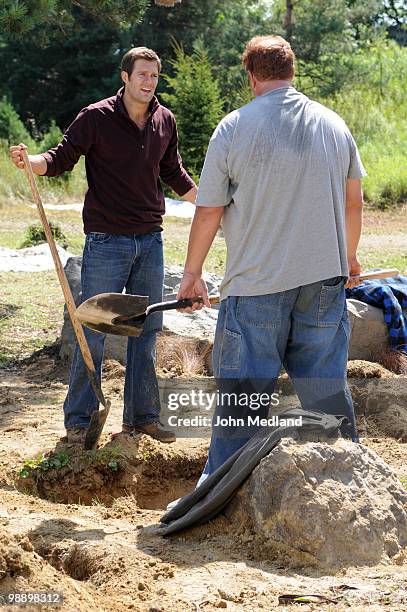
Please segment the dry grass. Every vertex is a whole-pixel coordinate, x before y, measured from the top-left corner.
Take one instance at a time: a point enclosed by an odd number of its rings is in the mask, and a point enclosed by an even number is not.
[[[382,351],[375,353],[372,357],[373,361],[383,366],[388,370],[397,374],[402,375],[407,374],[407,355],[404,351],[398,350],[390,350],[390,347],[388,350]]]
[[[180,336],[165,334],[158,336],[157,345],[157,370],[160,375],[171,377],[182,376],[188,377],[197,376],[205,376],[212,375],[211,356],[213,343],[206,340],[194,339],[186,339]]]

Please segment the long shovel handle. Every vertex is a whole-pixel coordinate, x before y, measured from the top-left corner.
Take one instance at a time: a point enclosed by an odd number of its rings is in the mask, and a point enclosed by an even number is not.
[[[72,324],[87,370],[88,375],[94,391],[100,403],[106,408],[110,405],[104,396],[101,388],[97,381],[95,368],[88,344],[82,327],[75,316],[76,307],[70,287],[66,277],[50,227],[47,219],[45,213],[30,162],[28,157],[27,150],[23,149],[21,152],[24,163],[24,168],[30,185],[33,198],[37,206],[38,211],[51,252],[68,311]]]

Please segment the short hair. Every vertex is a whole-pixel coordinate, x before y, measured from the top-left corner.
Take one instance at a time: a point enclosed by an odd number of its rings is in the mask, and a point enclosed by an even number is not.
[[[294,76],[294,66],[295,56],[289,43],[281,36],[256,36],[249,41],[246,46],[242,56],[242,62],[246,70],[250,72],[260,81],[264,81],[276,79],[292,79]]]
[[[156,52],[151,49],[144,47],[134,47],[127,51],[123,57],[121,64],[121,71],[127,72],[130,77],[133,70],[134,64],[136,60],[141,59],[151,61],[155,61],[157,64],[159,74],[161,71],[161,61],[159,57]]]

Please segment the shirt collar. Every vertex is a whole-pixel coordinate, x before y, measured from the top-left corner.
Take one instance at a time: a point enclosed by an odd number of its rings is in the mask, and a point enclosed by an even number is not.
[[[117,92],[116,97],[116,105],[120,113],[128,117],[128,113],[123,101],[124,91],[125,89],[123,85]],[[154,96],[149,105],[148,114],[148,119],[156,112],[160,105],[160,104],[156,96]]]

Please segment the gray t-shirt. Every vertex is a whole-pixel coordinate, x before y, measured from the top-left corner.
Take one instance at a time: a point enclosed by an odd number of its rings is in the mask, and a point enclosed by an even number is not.
[[[321,280],[348,274],[345,227],[345,191],[347,178],[360,178],[366,175],[355,143],[343,120],[332,111],[302,94],[293,87],[281,87],[256,98],[248,104],[226,116],[219,124],[210,141],[199,185],[196,206],[226,206],[222,223],[227,249],[226,271],[221,287],[221,297],[260,295],[287,290]]]

